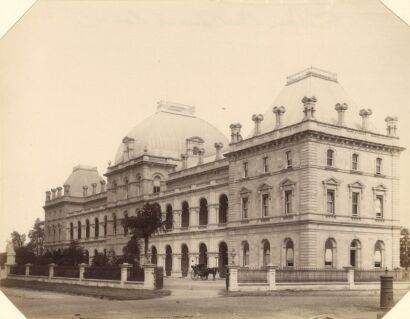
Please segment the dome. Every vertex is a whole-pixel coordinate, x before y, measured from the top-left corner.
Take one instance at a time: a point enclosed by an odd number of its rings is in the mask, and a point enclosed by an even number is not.
[[[88,194],[92,194],[92,184],[96,183],[98,191],[100,188],[100,181],[105,181],[99,174],[96,167],[94,167],[83,165],[78,165],[74,167],[72,172],[63,185],[69,185],[70,196],[77,197],[83,197],[83,187],[86,186],[88,187]]]
[[[282,127],[287,126],[301,122],[304,116],[302,98],[315,96],[317,100],[315,104],[315,117],[317,121],[332,124],[337,124],[338,116],[335,106],[338,103],[345,103],[349,106],[345,113],[345,126],[356,129],[361,129],[362,125],[362,119],[359,115],[360,109],[369,107],[358,107],[355,102],[351,99],[343,88],[338,82],[336,74],[314,68],[309,68],[305,70],[288,77],[286,85],[281,91],[270,108],[264,113],[264,119],[261,123],[261,134],[274,130],[276,119],[272,111],[273,106],[284,106],[286,110],[283,116]],[[368,130],[378,132],[373,120],[374,115],[369,117],[368,126]]]
[[[180,104],[160,101],[158,104],[157,112],[144,120],[128,133],[119,147],[115,159],[115,164],[123,162],[129,158],[137,158],[145,153],[152,156],[156,156],[168,158],[180,159],[181,155],[186,153],[186,139],[193,138],[199,138],[203,140],[203,146],[205,150],[205,156],[215,155],[215,142],[222,142],[225,150],[229,143],[227,138],[216,128],[207,122],[196,117],[194,107]]]

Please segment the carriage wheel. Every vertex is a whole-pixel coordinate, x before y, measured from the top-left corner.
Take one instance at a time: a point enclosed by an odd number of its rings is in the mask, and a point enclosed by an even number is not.
[[[191,270],[191,274],[190,275],[192,280],[198,279],[197,278],[197,274],[195,270]]]

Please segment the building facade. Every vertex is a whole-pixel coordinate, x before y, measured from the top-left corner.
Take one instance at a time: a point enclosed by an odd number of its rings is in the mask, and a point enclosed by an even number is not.
[[[205,263],[210,267],[221,267],[233,262],[242,266],[259,267],[268,264],[290,267],[340,268],[349,265],[360,268],[399,267],[400,250],[399,195],[399,155],[403,150],[396,135],[397,117],[386,117],[386,129],[373,125],[371,109],[359,109],[339,84],[336,75],[313,67],[286,78],[288,82],[265,114],[253,115],[254,128],[246,138],[242,137],[240,123],[232,124],[230,140],[210,124],[196,117],[194,107],[173,103],[159,102],[157,112],[134,128],[123,140],[116,154],[115,162],[107,168],[104,180],[95,168],[77,165],[62,187],[58,187],[46,192],[45,213],[46,245],[47,249],[60,249],[67,246],[71,240],[78,240],[91,257],[97,252],[121,254],[131,235],[122,225],[122,220],[134,214],[147,202],[160,204],[167,231],[154,236],[150,241],[151,261],[165,267],[168,276],[186,276],[192,264]]]

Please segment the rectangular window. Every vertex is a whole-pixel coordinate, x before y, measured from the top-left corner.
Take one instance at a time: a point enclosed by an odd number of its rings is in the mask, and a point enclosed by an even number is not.
[[[248,177],[248,164],[249,163],[245,162],[243,164],[243,177],[246,178]]]
[[[287,190],[286,192],[285,190],[285,215],[291,214],[292,212],[292,192],[291,190]]]
[[[358,170],[358,158],[359,158],[358,154],[353,154],[352,157],[352,170]]]
[[[383,196],[381,195],[377,195],[376,198],[376,218],[383,218],[383,208],[384,210],[383,203]]]
[[[269,216],[269,195],[267,194],[263,194],[262,197],[262,217],[266,217]]]
[[[377,158],[376,161],[376,174],[381,174],[382,159],[381,158]]]
[[[268,157],[264,157],[263,160],[263,172],[266,173],[267,173],[269,169],[268,164]]]
[[[327,166],[329,166],[333,167],[334,165],[334,154],[333,150],[327,150]]]
[[[352,216],[358,216],[359,214],[360,197],[360,193],[356,192],[353,192],[352,195]]]
[[[244,219],[248,219],[248,197],[243,197],[242,200],[242,218]]]
[[[287,151],[286,154],[286,162],[287,168],[292,168],[292,156],[291,151]]]
[[[334,190],[328,190],[327,193],[327,213],[330,214],[335,214],[335,194]]]

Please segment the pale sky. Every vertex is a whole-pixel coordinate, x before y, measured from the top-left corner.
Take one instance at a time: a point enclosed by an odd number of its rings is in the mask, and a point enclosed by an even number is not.
[[[245,137],[252,126],[251,115],[268,109],[284,84],[286,76],[313,65],[336,73],[342,86],[361,108],[372,108],[375,118],[383,119],[387,115],[399,115],[399,133],[403,147],[410,147],[410,115],[407,111],[410,99],[410,28],[377,0],[332,1],[328,0],[304,1],[211,2],[75,1],[43,1],[36,3],[14,27],[0,39],[0,97],[1,145],[0,252],[13,230],[27,233],[37,217],[44,218],[43,209],[45,191],[63,184],[76,164],[96,165],[102,175],[105,171],[109,160],[113,161],[117,149],[123,137],[137,124],[155,111],[157,100],[166,99],[196,106],[198,116],[215,125],[228,135],[230,122],[242,122]],[[406,181],[410,180],[409,151],[402,153],[401,212],[404,226],[410,224],[408,187]],[[384,123],[378,123],[380,131],[384,131]]]

